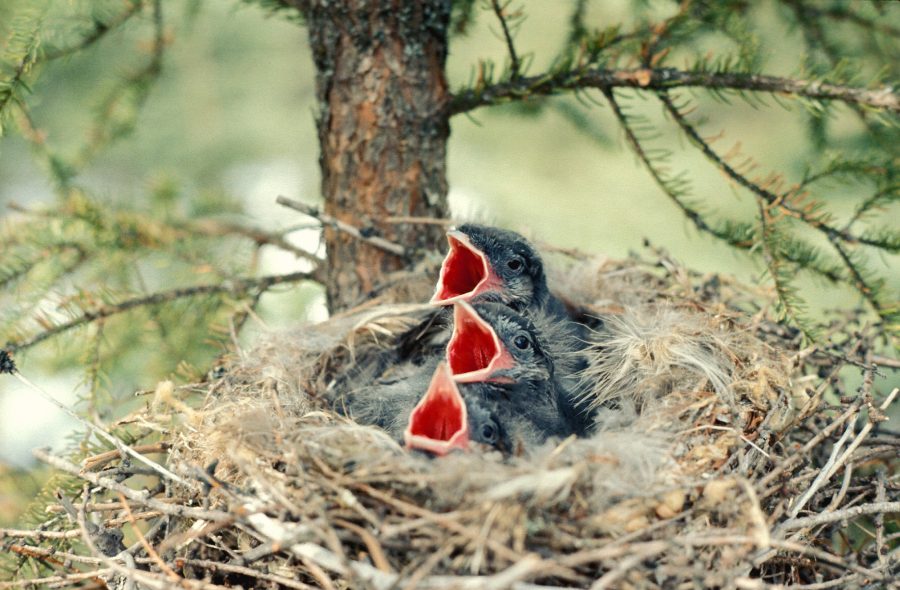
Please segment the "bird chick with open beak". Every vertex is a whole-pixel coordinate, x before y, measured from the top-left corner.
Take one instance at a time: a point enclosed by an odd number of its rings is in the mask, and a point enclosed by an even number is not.
[[[465,224],[447,232],[449,250],[442,264],[438,281],[431,303],[438,305],[450,305],[458,301],[498,301],[521,312],[527,310],[544,310],[556,315],[565,314],[564,306],[549,292],[542,260],[536,249],[523,236],[508,230],[475,224]]]

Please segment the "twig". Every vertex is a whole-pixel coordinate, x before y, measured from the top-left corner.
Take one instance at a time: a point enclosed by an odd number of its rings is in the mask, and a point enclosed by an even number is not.
[[[889,87],[873,90],[806,80],[747,73],[690,72],[669,68],[613,70],[598,68],[550,72],[500,83],[488,84],[454,94],[450,103],[450,115],[465,113],[480,107],[501,104],[535,95],[551,95],[566,91],[587,88],[597,88],[605,91],[615,88],[629,88],[652,91],[665,90],[681,87],[695,87],[784,94],[825,101],[835,100],[900,113],[900,94]]]
[[[169,577],[172,582],[177,584],[181,581],[181,577],[165,563],[156,551],[144,536],[139,527],[123,494],[118,494],[121,506],[125,512],[128,521],[131,525],[132,530],[147,554],[160,569]]]
[[[20,371],[16,370],[13,374],[19,381],[38,393],[46,400],[102,438],[114,445],[122,455],[128,455],[151,468],[155,472],[164,477],[189,487],[193,485],[164,467],[139,453],[105,430],[82,417],[74,411],[22,375]]]
[[[509,29],[505,12],[511,2],[508,0],[502,7],[499,0],[491,0],[491,6],[500,23],[510,59],[511,63],[510,68],[511,79],[514,80],[520,78],[520,61],[516,51],[511,33]]]
[[[113,571],[113,568],[102,568],[87,572],[68,573],[40,578],[24,579],[12,581],[0,582],[0,589],[25,588],[29,588],[48,585],[60,582],[76,582],[91,579],[96,579],[100,580],[102,576],[110,575]]]
[[[806,517],[789,519],[779,525],[779,530],[788,530],[804,528],[835,522],[846,520],[861,515],[895,513],[900,513],[900,501],[895,502],[878,502],[850,507],[845,509],[813,515]]]
[[[153,499],[146,491],[139,492],[124,485],[112,479],[81,470],[78,466],[64,459],[50,454],[44,449],[34,449],[33,454],[38,460],[93,484],[110,490],[122,493],[125,497],[167,515],[188,518],[221,522],[234,520],[233,516],[226,512],[183,506]]]
[[[837,460],[832,463],[830,467],[823,469],[812,485],[792,509],[790,513],[790,517],[796,517],[799,511],[825,481],[831,478],[836,471],[845,463],[868,435],[874,427],[875,422],[872,418],[870,409],[869,420],[847,448]],[[900,392],[900,388],[895,388],[885,399],[878,408],[883,411],[887,409]]]
[[[834,444],[828,460],[825,464],[819,471],[817,476],[811,485],[793,504],[790,513],[790,517],[795,517],[806,504],[809,500],[830,477],[831,469],[839,465],[838,461],[844,446],[850,439],[854,432],[853,421],[848,421],[846,429],[838,441]]]
[[[276,199],[277,203],[317,219],[323,224],[331,227],[364,242],[395,255],[404,258],[409,257],[406,248],[399,244],[390,241],[378,236],[367,236],[358,228],[320,211],[316,207],[279,195]]]
[[[122,456],[120,451],[109,451],[85,458],[82,462],[84,469],[93,470]],[[159,453],[164,453],[171,447],[171,443],[167,442],[140,445],[131,447],[135,452],[142,454]]]
[[[127,299],[116,304],[106,305],[90,311],[86,311],[73,319],[55,326],[21,342],[11,342],[6,347],[13,352],[20,351],[34,346],[50,338],[91,322],[119,314],[143,306],[158,305],[184,298],[222,293],[241,294],[254,289],[265,290],[276,285],[307,280],[320,281],[319,271],[311,272],[297,272],[281,275],[269,275],[258,278],[249,278],[224,281],[218,284],[199,285],[157,292],[149,295]]]
[[[213,571],[220,571],[239,574],[261,580],[271,582],[289,588],[293,588],[299,590],[314,590],[313,587],[298,581],[282,576],[261,571],[248,567],[209,560],[182,558],[176,558],[176,564],[180,567],[187,565],[191,565],[206,568]]]

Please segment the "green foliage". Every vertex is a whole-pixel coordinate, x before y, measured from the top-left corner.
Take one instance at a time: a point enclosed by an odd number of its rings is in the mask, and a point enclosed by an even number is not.
[[[777,295],[783,316],[814,338],[817,324],[805,314],[805,300],[795,281],[805,270],[832,282],[851,285],[884,324],[897,321],[890,309],[899,285],[886,279],[898,245],[898,232],[878,219],[888,212],[896,213],[899,109],[873,108],[863,102],[846,101],[850,111],[860,123],[851,137],[834,138],[833,120],[846,120],[838,100],[790,90],[788,85],[755,83],[754,74],[765,74],[764,11],[774,8],[806,44],[808,55],[795,63],[798,79],[834,85],[841,97],[885,84],[896,100],[896,56],[900,39],[896,7],[886,7],[877,15],[872,6],[787,0],[765,3],[695,1],[682,2],[674,13],[666,13],[651,3],[636,3],[634,24],[593,32],[585,22],[586,3],[575,2],[565,46],[546,71],[515,84],[508,69],[497,74],[490,61],[480,64],[477,79],[456,95],[471,98],[470,104],[499,104],[510,100],[526,102],[531,113],[540,112],[541,97],[562,92],[582,93],[584,88],[597,87],[603,91],[628,143],[662,191],[700,231],[756,255]],[[695,101],[649,84],[652,75],[664,79],[675,60],[688,65],[682,69],[708,80],[696,90],[731,107],[734,94],[762,112],[774,101],[788,109],[795,100],[807,109],[810,150],[804,175],[791,181],[791,171],[766,171],[738,146],[719,152],[705,134],[722,135],[728,130],[700,130],[709,126],[704,114],[708,100]],[[635,77],[636,96],[657,96],[682,136],[733,184],[758,213],[754,222],[719,218],[713,197],[692,194],[688,171],[672,171],[672,142],[661,121],[629,106],[624,92],[612,90],[624,76]],[[749,83],[736,85],[711,83],[714,77],[726,81],[735,74]],[[841,184],[842,203],[833,196],[835,182]],[[567,111],[568,119],[583,114]]]

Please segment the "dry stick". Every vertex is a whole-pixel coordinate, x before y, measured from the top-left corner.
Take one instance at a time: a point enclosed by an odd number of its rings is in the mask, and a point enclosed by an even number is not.
[[[50,454],[44,449],[35,449],[31,452],[37,459],[54,467],[100,487],[113,491],[122,493],[126,498],[170,516],[220,522],[234,521],[234,516],[226,512],[183,506],[161,501],[150,497],[146,491],[139,492],[118,482],[113,479],[88,472],[84,472],[76,465],[64,459]]]
[[[126,454],[146,465],[162,476],[190,488],[194,488],[194,484],[188,482],[157,463],[145,457],[100,427],[80,416],[74,411],[25,377],[16,369],[12,374],[21,382],[38,393],[46,400],[61,410],[99,436],[114,445],[122,455]]]
[[[616,88],[632,88],[637,90],[658,91],[681,87],[699,87],[709,89],[761,92],[790,95],[825,101],[835,100],[900,113],[900,94],[889,87],[871,90],[807,80],[802,80],[747,73],[690,72],[673,68],[631,69],[578,68],[557,72],[551,72],[483,86],[463,91],[452,96],[450,106],[450,115],[464,113],[480,107],[501,104],[530,96],[551,95],[578,89],[595,88],[606,91]]]
[[[798,500],[797,504],[789,513],[792,518],[797,516],[800,510],[818,490],[849,458],[871,431],[875,424],[870,415],[870,419],[849,446],[837,460],[833,462],[829,459],[830,467],[823,468],[819,475],[804,495]],[[881,411],[886,410],[900,392],[900,388],[894,388],[879,407]],[[853,428],[848,428],[849,432]]]
[[[863,402],[863,398],[857,398],[845,412],[831,422],[827,427],[823,429],[800,449],[790,456],[777,466],[758,484],[760,488],[767,486],[789,469],[801,461],[807,455],[809,451],[828,437],[848,419],[857,413]],[[762,497],[767,497],[769,493],[764,493]]]
[[[148,555],[174,583],[180,583],[181,577],[166,564],[148,541],[140,530],[128,504],[123,494],[118,494],[121,506],[126,513],[128,521],[131,525],[136,537]]]
[[[818,514],[806,517],[794,518],[784,521],[779,527],[780,530],[787,530],[805,528],[819,525],[847,520],[857,516],[873,514],[900,513],[900,501],[894,502],[877,502],[855,506],[846,509]]]
[[[590,590],[603,590],[613,587],[614,584],[631,569],[646,559],[662,551],[658,547],[648,547],[640,551],[635,552],[621,560],[617,562],[615,566],[598,579],[590,588]]]
[[[844,472],[844,477],[838,493],[832,500],[826,508],[824,512],[832,512],[838,508],[846,495],[850,483],[852,479],[853,471],[853,462],[849,461],[846,466]]]
[[[102,453],[85,458],[82,462],[84,469],[92,470],[120,457],[121,453],[118,451],[110,451]],[[165,452],[171,447],[171,443],[165,442],[141,445],[131,447],[135,452],[143,454],[156,453],[161,453]],[[113,503],[113,508],[118,508],[117,504]]]
[[[400,257],[407,257],[407,250],[401,245],[377,236],[365,236],[359,229],[328,214],[320,211],[316,207],[279,195],[276,199],[276,203],[317,219],[324,225],[327,225],[359,240]]]
[[[363,527],[342,519],[336,518],[334,523],[357,534],[366,546],[374,564],[379,570],[389,573],[393,573],[394,571],[383,549],[375,536]]]
[[[884,525],[884,513],[882,512],[875,515],[876,538],[875,545],[876,555],[880,566],[883,568],[887,567],[884,535],[885,528]],[[877,478],[876,497],[876,502],[881,503],[886,502],[886,494],[885,471],[879,468],[876,473]]]
[[[799,512],[830,476],[830,471],[833,466],[837,465],[840,455],[851,436],[855,433],[853,419],[847,422],[844,433],[833,446],[829,459],[821,469],[811,485],[797,500],[789,513],[790,518],[796,517]]]
[[[455,521],[416,505],[393,497],[365,484],[357,484],[353,486],[373,498],[389,504],[405,513],[423,517],[455,533],[459,534],[472,541],[478,541],[478,533]],[[524,556],[502,544],[487,539],[488,545],[496,554],[513,563],[522,560]]]
[[[41,558],[56,558],[62,561],[67,561],[91,565],[102,565],[103,561],[99,558],[91,557],[60,551],[53,548],[49,549],[35,546],[25,545],[9,545],[11,551],[32,557]],[[146,559],[142,559],[137,562],[149,561]],[[82,533],[78,530],[79,535]]]
[[[82,539],[92,554],[103,561],[105,565],[126,578],[125,587],[129,590],[133,589],[137,578],[135,574],[134,559],[132,555],[122,552],[122,556],[127,566],[122,566],[100,551],[94,542],[93,536],[87,525],[86,514],[83,507],[90,501],[87,484],[85,482],[82,493],[83,497],[82,504],[75,513],[75,519],[82,534]],[[73,508],[71,503],[58,489],[56,495],[70,516]],[[104,580],[109,586],[109,580]],[[162,586],[155,586],[159,588],[165,588]],[[151,583],[156,580],[151,579]]]
[[[95,571],[63,574],[40,578],[27,579],[5,582],[0,582],[0,589],[24,588],[29,587],[36,587],[40,585],[47,585],[59,582],[74,582],[91,579],[110,574],[113,572],[112,568],[102,568]]]
[[[231,564],[207,560],[181,558],[177,558],[175,562],[185,565],[191,565],[209,569],[238,574],[274,583],[289,588],[293,588],[299,590],[314,590],[313,587],[298,581],[278,575],[269,573],[265,573],[252,568]]]
[[[64,531],[42,531],[38,530],[34,531],[28,530],[6,529],[0,529],[0,541],[7,537],[12,538],[26,538],[42,540],[45,539],[65,539],[78,537],[81,534],[79,530],[75,529]]]

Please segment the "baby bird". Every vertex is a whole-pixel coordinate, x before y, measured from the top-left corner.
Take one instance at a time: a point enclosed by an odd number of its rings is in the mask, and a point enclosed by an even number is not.
[[[439,305],[448,305],[460,301],[488,300],[501,302],[521,312],[527,309],[548,311],[556,315],[565,313],[564,307],[548,290],[542,259],[534,247],[522,236],[514,232],[498,228],[474,224],[465,224],[447,232],[449,250],[442,264],[438,281],[431,303]]]

